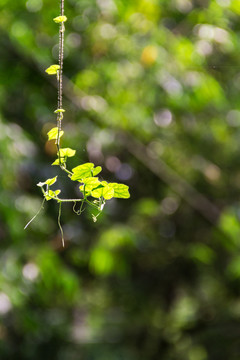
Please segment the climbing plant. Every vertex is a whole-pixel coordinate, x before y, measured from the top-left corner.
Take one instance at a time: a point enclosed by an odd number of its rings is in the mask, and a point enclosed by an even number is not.
[[[71,198],[64,199],[58,196],[62,190],[51,188],[57,181],[57,176],[36,184],[40,187],[43,194],[43,201],[41,207],[38,212],[27,224],[25,228],[35,219],[43,207],[45,201],[55,200],[58,204],[59,208],[58,219],[58,223],[61,233],[63,247],[64,245],[64,239],[63,232],[60,220],[61,218],[62,203],[69,202],[74,203],[73,210],[78,216],[82,213],[86,204],[98,211],[91,215],[95,223],[98,217],[102,211],[107,200],[114,198],[121,198],[126,199],[130,197],[128,185],[115,183],[109,183],[106,181],[100,181],[98,175],[102,170],[101,166],[96,166],[90,162],[78,165],[71,170],[68,169],[67,164],[68,158],[75,156],[76,150],[69,148],[65,148],[61,146],[61,142],[64,132],[62,129],[62,123],[65,111],[63,107],[63,69],[64,47],[64,41],[65,23],[68,19],[64,14],[64,0],[60,0],[60,15],[52,20],[59,25],[59,55],[58,64],[51,65],[45,70],[47,74],[56,76],[58,87],[58,93],[57,108],[54,112],[56,115],[56,127],[52,128],[48,133],[48,140],[55,140],[57,151],[57,159],[51,164],[54,166],[59,166],[67,175],[71,180],[79,182],[79,188],[81,197],[73,199]],[[80,203],[79,209],[76,210],[77,203]]]

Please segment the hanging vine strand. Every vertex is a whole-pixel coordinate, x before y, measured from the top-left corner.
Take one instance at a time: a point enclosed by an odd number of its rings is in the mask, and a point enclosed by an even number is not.
[[[96,221],[102,211],[107,200],[114,198],[112,197],[126,199],[130,197],[127,184],[109,183],[105,181],[100,181],[97,176],[102,170],[101,166],[96,166],[92,163],[86,163],[76,166],[70,171],[67,167],[67,159],[76,155],[76,150],[61,147],[61,139],[64,133],[62,129],[62,122],[64,114],[62,95],[63,93],[63,71],[64,49],[64,41],[65,23],[68,19],[64,14],[64,0],[60,0],[60,15],[52,20],[59,25],[59,63],[52,65],[45,70],[50,75],[56,75],[57,81],[58,82],[57,109],[53,112],[57,114],[57,126],[51,129],[48,133],[48,141],[55,140],[57,151],[57,159],[51,164],[58,166],[67,173],[68,177],[73,181],[76,181],[80,183],[79,189],[81,194],[81,198],[68,199],[64,199],[57,196],[61,193],[61,189],[52,190],[51,186],[57,182],[57,176],[46,180],[37,184],[40,187],[43,194],[44,200],[41,207],[37,213],[27,224],[25,228],[36,218],[43,206],[45,200],[54,200],[59,204],[58,221],[58,225],[60,230],[62,241],[62,245],[64,246],[63,230],[61,224],[62,203],[67,203],[72,202],[74,205],[73,210],[78,216],[85,210],[84,205],[88,203],[94,211],[92,214],[93,221]],[[77,211],[75,207],[77,203],[81,203],[79,210]]]
[[[64,21],[62,21],[61,23],[60,21],[59,32],[59,67],[60,67],[58,71],[58,110],[62,109],[62,103],[63,83],[62,85],[63,79],[63,68],[64,48],[64,34],[65,30]],[[57,146],[58,152],[60,152],[60,134],[62,125],[63,113],[64,112],[59,111],[57,114],[57,120],[58,134],[56,142]],[[60,0],[60,18],[61,16],[64,20],[64,0]]]

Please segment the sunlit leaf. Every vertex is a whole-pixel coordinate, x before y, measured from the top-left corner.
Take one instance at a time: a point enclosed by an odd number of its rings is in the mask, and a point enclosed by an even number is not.
[[[52,185],[57,181],[57,175],[56,177],[47,179],[45,182],[40,182],[36,185],[41,187],[43,187],[41,186],[47,185],[51,186]]]
[[[65,22],[67,21],[67,17],[65,16],[59,16],[54,18],[53,17],[53,21],[56,23],[60,23]]]
[[[87,186],[92,188],[92,189],[96,187],[102,183],[98,180],[98,177],[88,177],[90,178],[86,178],[81,181]]]
[[[117,198],[122,198],[127,199],[125,198],[130,198],[129,189],[128,191],[129,187],[127,185],[115,183],[109,183],[108,185],[112,188],[114,189],[114,197]]]
[[[98,180],[98,177],[87,177],[89,178],[84,178],[82,181],[84,184],[89,185],[97,186],[102,183]]]
[[[57,159],[50,165],[59,165],[60,163],[59,164],[59,159]]]
[[[55,64],[53,65],[52,65],[45,70],[46,73],[50,75],[54,75],[58,73],[57,72],[60,68],[60,66],[56,64]]]
[[[48,193],[45,194],[45,198],[47,201],[52,199],[53,197],[56,198],[57,196],[61,191],[62,190],[54,190],[56,191],[49,190]]]
[[[79,186],[80,191],[83,193],[84,193],[85,196],[90,196],[91,195],[91,191],[87,189],[88,188],[84,185],[80,185],[82,186]]]
[[[108,185],[107,185],[103,187],[102,193],[103,197],[107,200],[111,199],[114,195],[114,189]]]
[[[49,185],[49,186],[54,184],[57,180],[57,176],[53,177],[55,178],[50,178],[45,181],[45,184]]]
[[[102,186],[100,186],[92,191],[91,190],[91,195],[96,198],[98,198],[102,197],[107,200],[111,199],[114,195],[114,189],[107,184],[105,184]],[[101,185],[104,183],[102,181]]]
[[[80,181],[85,178],[90,177],[94,176],[93,175],[94,164],[92,163],[87,163],[80,165],[72,169],[73,174],[71,178],[72,180],[76,180]]]
[[[57,109],[53,112],[56,113],[61,113],[66,111],[63,109]]]
[[[48,136],[48,140],[56,140],[58,138],[58,127],[56,127],[52,128],[47,134]],[[64,131],[62,130],[61,129],[60,134],[59,138],[60,137],[64,134]]]
[[[77,151],[70,148],[61,148],[60,151],[60,157],[73,157],[75,154],[76,152]]]
[[[101,166],[97,166],[97,167],[93,169],[93,176],[95,176],[101,172],[102,171],[102,167]]]

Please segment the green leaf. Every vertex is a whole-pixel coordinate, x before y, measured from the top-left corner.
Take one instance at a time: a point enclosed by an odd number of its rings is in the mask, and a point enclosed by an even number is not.
[[[112,199],[110,198],[114,197],[114,189],[112,188],[108,185],[104,186],[102,191],[103,193],[103,197],[107,200]]]
[[[99,198],[103,196],[102,189],[104,188],[101,186],[102,187],[98,187],[98,188],[93,190],[92,192],[91,190],[91,196],[96,197],[94,198]]]
[[[112,188],[114,189],[114,197],[117,198],[123,198],[125,199],[130,198],[129,189],[129,187],[127,185],[115,183],[109,183],[108,185]]]
[[[98,198],[102,197],[107,200],[112,199],[110,198],[114,197],[114,189],[107,184],[105,185],[106,184],[102,184],[107,182],[103,182],[100,184],[104,186],[100,186],[97,188],[92,190],[91,192],[91,196]]]
[[[60,159],[56,159],[51,165],[60,165],[59,160]]]
[[[93,175],[94,164],[92,163],[87,163],[80,165],[72,169],[73,174],[71,178],[72,180],[76,180],[80,181],[85,178],[90,177],[94,176]]]
[[[85,188],[85,192],[87,192],[87,193],[92,190],[98,187],[101,183],[98,179],[97,177],[89,177],[82,180],[83,184],[84,182]],[[84,191],[84,186],[83,186],[79,188],[81,189],[79,190]]]
[[[102,167],[101,166],[97,166],[97,167],[93,169],[93,176],[95,176],[101,172],[102,171]]]
[[[63,109],[57,109],[53,112],[56,113],[61,113],[66,111]]]
[[[102,169],[101,166],[97,166],[95,169],[93,163],[86,163],[81,165],[80,165],[72,169],[73,175],[71,178],[72,180],[76,180],[80,181],[85,178],[92,177],[96,175],[101,172]]]
[[[55,178],[50,178],[45,181],[45,185],[46,184],[50,186],[54,184],[57,180],[57,176],[53,177]]]
[[[76,152],[77,151],[70,148],[61,148],[60,151],[60,155],[61,159],[63,157],[73,157],[75,154]],[[59,155],[59,152],[58,153]]]
[[[56,177],[47,179],[45,182],[40,182],[36,185],[40,187],[41,187],[45,185],[49,185],[50,186],[54,184],[57,180],[57,175]]]
[[[90,196],[91,195],[91,191],[88,191],[86,188],[86,186],[84,190],[84,185],[81,185],[79,188],[82,193],[85,193],[85,196]]]
[[[96,187],[102,183],[98,180],[98,177],[87,177],[89,178],[85,178],[81,181],[86,185],[88,185],[91,186],[89,185]]]
[[[53,65],[52,65],[45,70],[46,73],[47,71],[47,74],[52,75],[58,74],[57,73],[60,68],[60,66],[56,64],[55,64]]]
[[[58,137],[58,127],[55,127],[51,129],[47,134],[48,136],[48,140],[56,140]],[[64,133],[64,132],[62,129],[60,132],[60,138]]]
[[[48,193],[45,193],[45,197],[47,201],[52,199],[52,197],[57,197],[58,195],[61,191],[62,190],[54,190],[56,191],[49,190]]]
[[[57,17],[56,17],[52,20],[56,23],[60,23],[65,22],[67,21],[67,17],[65,16],[59,16]]]

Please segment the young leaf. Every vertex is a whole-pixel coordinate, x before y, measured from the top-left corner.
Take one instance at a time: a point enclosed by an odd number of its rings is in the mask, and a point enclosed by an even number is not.
[[[60,23],[65,22],[67,21],[67,17],[65,16],[59,16],[57,17],[56,17],[52,20],[56,23]]]
[[[52,199],[53,197],[56,198],[57,196],[61,191],[62,190],[54,190],[56,191],[49,190],[48,193],[45,193],[45,198],[47,201]]]
[[[85,192],[87,192],[87,193],[92,190],[98,187],[101,183],[98,179],[97,177],[89,177],[82,180],[83,184],[84,182],[85,188]],[[81,189],[80,190],[83,191],[82,189],[84,189],[84,186],[83,186],[79,188]]]
[[[91,195],[91,191],[87,190],[85,186],[85,190],[84,187],[84,185],[80,185],[82,186],[79,186],[80,191],[86,195],[84,196],[90,196]]]
[[[57,74],[57,72],[60,68],[60,66],[56,64],[52,65],[45,70],[45,73],[46,71],[49,75],[53,75]]]
[[[76,152],[77,151],[70,148],[61,148],[60,151],[60,157],[73,157],[75,154]]]
[[[117,198],[123,198],[125,199],[130,197],[129,190],[128,191],[129,187],[127,185],[115,183],[109,183],[108,185],[112,188],[114,189],[114,197]]]
[[[102,167],[101,166],[97,166],[97,167],[93,169],[93,176],[95,176],[101,172],[102,171]]]
[[[57,180],[57,176],[53,177],[55,178],[50,178],[45,181],[45,185],[46,184],[50,186],[54,184]]]
[[[80,181],[85,178],[90,177],[92,177],[92,172],[94,168],[94,164],[92,163],[86,163],[81,165],[80,165],[72,169],[73,174],[71,178],[72,180],[76,180]]]
[[[60,165],[59,160],[60,159],[56,159],[51,165]]]
[[[112,188],[108,185],[107,185],[103,187],[102,191],[102,195],[104,198],[104,199],[108,200],[112,198],[113,196],[114,198],[114,189]]]
[[[45,182],[40,182],[36,185],[40,187],[41,187],[45,185],[49,185],[50,186],[54,184],[57,180],[57,175],[56,177],[47,179]]]
[[[96,187],[102,183],[98,180],[98,177],[87,177],[89,178],[85,178],[81,181],[86,185],[92,186]]]
[[[61,113],[66,111],[63,109],[57,109],[53,112],[56,113]]]
[[[55,127],[53,128],[47,133],[48,137],[48,140],[56,140],[58,136],[58,129],[59,128]],[[62,129],[60,132],[60,138],[64,133],[64,132]]]
[[[101,187],[100,186],[97,188],[91,191],[91,196],[98,198],[102,197],[107,200],[112,199],[110,198],[114,197],[114,189],[107,184]]]

